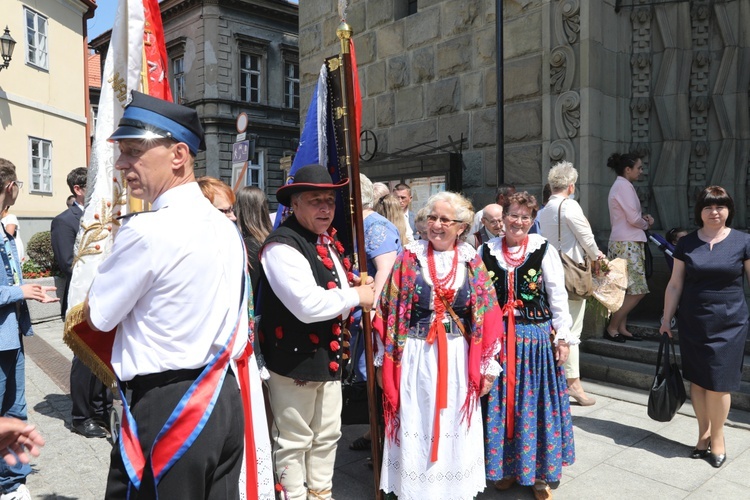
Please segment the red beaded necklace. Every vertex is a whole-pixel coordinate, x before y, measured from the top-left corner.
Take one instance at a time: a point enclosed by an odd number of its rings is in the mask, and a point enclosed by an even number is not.
[[[458,258],[458,251],[457,246],[454,246],[454,253],[451,268],[448,274],[442,279],[438,277],[435,264],[434,251],[432,243],[428,243],[427,255],[428,267],[431,279],[433,283],[435,291],[444,295],[446,291],[452,288],[456,278]]]
[[[516,268],[520,266],[525,260],[526,256],[526,252],[528,241],[528,236],[526,236],[522,242],[520,246],[520,257],[516,258],[511,256],[507,243],[507,239],[505,238],[502,239],[502,250],[504,259],[507,264],[512,267]]]

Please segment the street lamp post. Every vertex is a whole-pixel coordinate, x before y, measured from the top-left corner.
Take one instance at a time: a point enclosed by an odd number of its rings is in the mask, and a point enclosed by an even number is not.
[[[16,42],[11,36],[7,24],[4,33],[0,38],[0,48],[3,61],[3,64],[0,64],[0,71],[3,69],[8,67],[12,58],[13,51],[15,46]]]

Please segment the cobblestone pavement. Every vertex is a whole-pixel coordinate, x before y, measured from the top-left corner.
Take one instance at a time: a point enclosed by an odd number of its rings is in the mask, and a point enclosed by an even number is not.
[[[696,440],[697,427],[689,401],[670,423],[655,422],[646,416],[646,393],[621,387],[584,382],[586,389],[597,397],[597,405],[589,407],[572,406],[575,427],[576,463],[565,468],[561,482],[553,492],[557,499],[611,499],[652,498],[656,499],[747,498],[750,481],[750,414],[732,410],[726,431],[728,462],[720,469],[714,469],[706,461],[687,458]],[[104,496],[111,444],[105,439],[87,439],[70,431],[70,403],[67,378],[72,354],[62,342],[62,323],[56,320],[35,325],[36,336],[26,340],[26,379],[29,420],[38,426],[47,441],[41,455],[32,463],[33,471],[27,482],[33,498],[47,500],[98,500]],[[340,500],[361,500],[373,497],[372,473],[367,464],[368,453],[348,450],[348,445],[365,431],[366,426],[346,426],[339,446],[334,483],[334,497]],[[495,491],[490,485],[477,499],[533,499],[530,488],[515,486],[505,492]]]

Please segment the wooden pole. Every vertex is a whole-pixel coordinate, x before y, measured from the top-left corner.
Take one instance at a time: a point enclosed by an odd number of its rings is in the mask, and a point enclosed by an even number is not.
[[[365,251],[363,213],[359,175],[358,137],[356,137],[356,116],[352,107],[356,104],[354,98],[350,44],[352,30],[346,22],[342,22],[337,29],[337,35],[341,43],[340,59],[341,69],[340,73],[342,92],[342,113],[346,116],[344,130],[347,169],[350,175],[351,197],[350,209],[361,279],[367,280],[366,264],[367,260]],[[362,308],[362,332],[365,348],[368,399],[375,498],[379,500],[383,498],[379,485],[381,463],[380,456],[381,442],[377,409],[379,405],[376,396],[376,377],[374,364],[370,308]]]

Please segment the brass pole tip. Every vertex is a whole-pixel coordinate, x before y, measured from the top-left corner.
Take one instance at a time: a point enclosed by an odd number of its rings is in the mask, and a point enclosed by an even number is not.
[[[353,34],[351,27],[343,20],[339,25],[336,32],[339,39],[344,40],[350,39]]]

